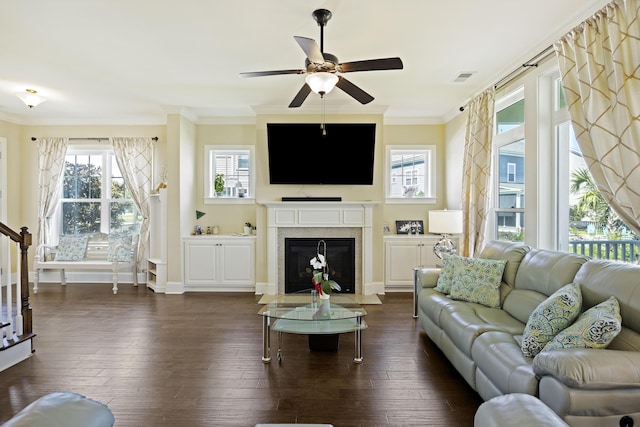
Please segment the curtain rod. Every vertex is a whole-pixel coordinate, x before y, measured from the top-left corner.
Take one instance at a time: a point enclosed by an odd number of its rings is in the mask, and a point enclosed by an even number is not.
[[[105,141],[109,141],[110,138],[69,138],[69,140],[80,140],[99,141],[97,142]],[[159,138],[157,137],[158,136],[150,138],[154,141],[158,141]],[[31,137],[32,142],[33,141],[35,141],[38,139],[35,137]]]
[[[548,58],[554,51],[554,46],[552,45],[546,48],[521,65],[521,66],[507,74],[507,75],[498,80],[493,86],[495,90],[497,90],[503,87],[512,81],[522,73],[529,68],[534,68],[538,67],[540,61]],[[460,111],[464,111],[466,104],[459,108]]]

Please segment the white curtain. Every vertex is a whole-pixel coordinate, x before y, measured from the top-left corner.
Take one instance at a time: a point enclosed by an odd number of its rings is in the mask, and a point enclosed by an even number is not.
[[[122,137],[113,137],[111,139],[115,157],[125,182],[126,187],[130,191],[133,200],[143,219],[140,229],[138,253],[138,264],[142,268],[142,262],[144,258],[149,236],[149,225],[150,209],[149,198],[151,191],[153,142],[151,138],[145,137],[130,138]]]
[[[484,235],[490,207],[492,144],[495,98],[495,88],[488,89],[471,101],[468,106],[468,116],[465,139],[463,171],[462,206],[464,221],[463,241],[461,247],[461,254],[465,256],[473,256],[481,250],[484,240]]]
[[[640,234],[640,4],[638,0],[619,0],[611,3],[563,37],[555,46],[560,68],[566,101],[577,140],[588,168],[599,189],[612,208],[636,233]]]
[[[53,215],[60,199],[65,155],[69,142],[68,138],[40,138],[36,140],[38,149],[39,163],[39,193],[38,216],[38,232],[37,241],[38,245],[50,243],[49,238],[51,216]]]

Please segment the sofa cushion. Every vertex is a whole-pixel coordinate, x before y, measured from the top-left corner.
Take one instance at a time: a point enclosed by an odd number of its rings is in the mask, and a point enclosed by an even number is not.
[[[437,283],[435,289],[437,291],[445,294],[449,294],[451,287],[452,280],[455,272],[457,258],[460,258],[455,255],[446,255],[443,257],[441,270],[437,280]]]
[[[122,247],[118,249],[117,258],[115,252],[116,246],[121,245],[131,245],[132,241],[132,234],[110,234],[108,238],[108,244],[107,261],[111,262],[115,260],[122,262],[131,262],[133,255],[132,251]]]
[[[459,350],[467,356],[471,356],[471,350],[474,340],[479,336],[488,331],[502,331],[511,334],[521,334],[524,328],[524,324],[515,319],[499,308],[490,308],[479,304],[460,301],[451,301],[453,303],[443,306],[438,319],[440,326],[446,334]]]
[[[526,325],[523,335],[523,339],[521,347],[524,355],[530,357],[537,355],[548,342],[561,331],[571,325],[578,316],[580,312],[582,304],[582,298],[580,288],[577,283],[571,283],[558,290],[541,303],[531,314]]]
[[[515,285],[515,279],[517,271],[523,258],[531,249],[530,247],[521,243],[499,241],[491,241],[486,244],[478,256],[478,258],[500,260],[505,260],[506,262],[505,268],[503,274],[502,281],[512,289]]]
[[[492,384],[503,394],[518,392],[535,395],[537,394],[538,380],[531,365],[531,358],[523,356],[517,337],[502,331],[488,331],[477,337],[474,342],[471,351],[472,358],[476,363],[477,367]]]
[[[564,384],[571,388],[601,390],[621,388],[630,388],[637,389],[640,382],[640,352],[634,351],[622,351],[606,349],[595,349],[573,348],[560,351],[542,352],[535,357],[532,365],[535,373],[540,376],[551,375]]]
[[[636,342],[640,341],[640,306],[639,289],[637,285],[640,274],[640,266],[628,263],[614,262],[603,260],[589,260],[576,274],[575,281],[580,283],[583,297],[583,305],[585,309],[594,306],[610,297],[615,296],[619,303],[623,325],[638,334]]]
[[[85,234],[83,235],[64,235],[60,236],[59,242],[55,258],[56,261],[81,261],[85,256],[88,244],[89,236]]]
[[[526,325],[531,314],[539,304],[541,304],[547,297],[547,295],[535,291],[519,289],[515,289],[509,293],[503,304],[502,309]]]
[[[544,346],[543,351],[548,351],[566,348],[606,348],[616,336],[620,333],[621,327],[621,320],[619,304],[615,297],[610,297],[609,299],[587,310],[570,326],[563,330]]]
[[[453,299],[478,303],[490,307],[500,307],[500,286],[503,273],[506,264],[506,260],[494,260],[459,257],[451,283],[450,295]]]
[[[535,291],[544,294],[545,298],[567,284],[575,282],[582,283],[574,278],[581,266],[588,261],[587,257],[570,253],[557,252],[548,250],[533,249],[526,254],[521,263],[516,277],[515,288]]]

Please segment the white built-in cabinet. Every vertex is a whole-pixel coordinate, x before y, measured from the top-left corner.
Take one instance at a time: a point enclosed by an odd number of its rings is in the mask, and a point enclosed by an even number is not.
[[[206,235],[187,237],[183,238],[184,268],[184,291],[255,291],[255,236],[223,236]]]
[[[147,287],[148,287],[159,293],[165,293],[167,280],[167,189],[163,188],[157,193],[150,195],[150,228],[149,243],[147,263]]]
[[[441,261],[433,252],[434,245],[442,238],[438,235],[395,235],[384,237],[385,257],[385,288],[392,291],[394,288],[413,289],[414,275],[414,267],[436,267]],[[457,239],[452,239],[457,244]]]

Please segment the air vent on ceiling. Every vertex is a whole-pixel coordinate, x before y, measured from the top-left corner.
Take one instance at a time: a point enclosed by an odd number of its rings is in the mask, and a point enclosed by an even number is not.
[[[464,82],[472,76],[472,75],[476,73],[473,71],[464,71],[466,72],[461,72],[455,77],[453,81],[456,82]]]

